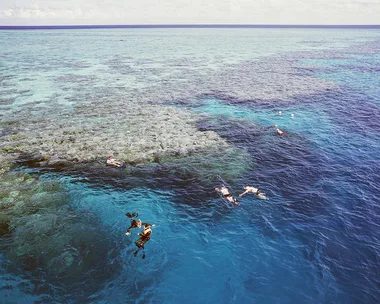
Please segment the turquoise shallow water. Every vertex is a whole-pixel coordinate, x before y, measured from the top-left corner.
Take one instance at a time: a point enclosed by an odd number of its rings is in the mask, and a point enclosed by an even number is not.
[[[196,125],[199,130],[212,131],[242,152],[238,154],[189,156],[184,159],[120,169],[106,168],[87,170],[18,166],[13,169],[13,174],[29,173],[30,179],[12,179],[3,175],[1,199],[1,215],[7,214],[9,205],[17,201],[8,224],[0,225],[0,300],[9,303],[202,303],[379,303],[379,256],[380,116],[378,87],[380,34],[377,30],[201,29],[108,29],[103,30],[1,31],[1,121],[49,118],[56,119],[55,112],[70,113],[81,105],[104,102],[128,105],[129,100],[168,105],[197,115]],[[133,256],[136,231],[128,238],[124,234],[130,222],[124,213],[138,210],[140,219],[155,224],[151,240],[146,245],[146,259]],[[245,185],[259,186],[270,199],[263,202],[250,193],[240,199],[240,207],[230,205],[218,196],[213,189],[223,183],[227,184],[236,197]],[[280,137],[268,127],[276,123],[287,135]]]

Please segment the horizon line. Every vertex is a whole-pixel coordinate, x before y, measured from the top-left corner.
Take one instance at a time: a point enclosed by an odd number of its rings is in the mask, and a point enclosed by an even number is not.
[[[366,24],[353,24],[349,25],[337,24],[326,25],[318,24],[247,24],[113,24],[106,25],[96,24],[91,25],[0,25],[0,30],[4,30],[43,29],[96,29],[119,28],[135,28],[139,29],[150,28],[298,28],[311,29],[315,28],[336,29],[380,29],[380,24],[364,25]]]

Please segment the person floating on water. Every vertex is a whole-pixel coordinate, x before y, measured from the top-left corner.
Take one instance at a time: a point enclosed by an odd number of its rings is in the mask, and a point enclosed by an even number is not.
[[[139,228],[143,227],[143,231],[137,234],[141,237],[139,239],[135,241],[135,245],[139,248],[134,252],[134,256],[136,256],[141,249],[144,250],[144,246],[147,241],[149,241],[151,233],[152,233],[151,227],[155,226],[154,225],[147,223],[142,222],[141,219],[136,220],[135,218],[136,216],[137,218],[138,214],[137,212],[131,213],[127,212],[125,215],[131,219],[131,224],[126,231],[126,236],[130,236],[130,229],[135,228]],[[145,252],[143,252],[142,258],[145,259]]]
[[[261,190],[257,188],[249,186],[246,186],[242,189],[246,190],[238,196],[241,197],[246,194],[248,193],[252,193],[256,194],[259,199],[261,199],[266,200],[267,198],[265,194],[261,192]]]
[[[127,212],[126,215],[128,217],[131,219],[131,224],[126,231],[125,235],[128,236],[130,235],[130,229],[135,228],[140,228],[142,225],[142,221],[140,219],[136,220],[135,219],[138,215],[138,213],[136,212],[131,213]]]
[[[235,198],[230,194],[228,188],[223,185],[223,186],[219,188],[215,188],[216,191],[224,196],[228,201],[237,206],[239,204]]]
[[[125,163],[123,162],[116,161],[113,157],[114,156],[109,156],[109,157],[106,162],[107,165],[110,166],[118,167],[120,168],[125,167]]]
[[[278,128],[276,128],[276,134],[281,136],[284,135],[286,134],[281,130]]]
[[[154,225],[147,223],[141,223],[141,220],[140,222],[143,227],[143,231],[137,235],[141,236],[140,237],[139,239],[135,241],[135,245],[139,248],[134,252],[134,256],[138,256],[137,255],[140,250],[144,250],[143,251],[142,259],[145,259],[146,255],[145,254],[145,243],[149,241],[152,231],[151,227],[155,226]]]
[[[278,124],[271,126],[268,127],[268,129],[272,128],[276,128],[275,129],[276,134],[281,136],[286,135],[286,133],[279,129],[277,125]]]

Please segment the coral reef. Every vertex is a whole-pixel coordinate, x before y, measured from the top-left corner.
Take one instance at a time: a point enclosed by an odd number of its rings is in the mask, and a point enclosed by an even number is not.
[[[110,107],[105,103],[100,102],[96,104],[86,105],[76,108],[72,116],[65,117],[58,117],[54,120],[22,121],[7,134],[3,137],[4,142],[0,152],[0,159],[3,169],[10,160],[17,160],[27,154],[35,156],[40,155],[46,159],[43,164],[52,166],[64,163],[72,164],[78,162],[104,161],[108,155],[113,155],[120,160],[132,165],[153,162],[160,158],[171,155],[185,156],[196,151],[210,150],[229,146],[226,142],[211,131],[204,132],[198,131],[195,124],[196,118],[192,114],[167,106],[158,106],[152,105],[144,107],[136,103],[129,102],[125,107]]]
[[[4,248],[6,261],[5,266],[11,271],[24,277],[41,278],[35,285],[36,290],[49,290],[53,286],[58,287],[62,295],[80,292],[84,294],[102,286],[106,280],[117,274],[119,266],[117,262],[109,259],[110,252],[115,251],[117,247],[97,218],[90,214],[70,208],[69,197],[64,187],[59,181],[43,180],[21,173],[5,173],[0,181],[0,238],[7,238],[8,240]]]

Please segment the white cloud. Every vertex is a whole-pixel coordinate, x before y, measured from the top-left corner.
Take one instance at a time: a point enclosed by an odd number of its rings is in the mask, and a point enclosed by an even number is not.
[[[13,24],[136,24],[209,23],[262,24],[378,24],[380,13],[380,0],[246,0],[141,0],[137,1],[125,0],[43,0],[35,2],[28,0],[2,0],[0,4],[0,25]]]
[[[40,7],[37,3],[32,6],[20,7],[14,6],[10,8],[3,11],[4,15],[9,18],[21,19],[30,20],[49,20],[66,19],[70,20],[83,19],[91,19],[93,16],[92,11],[84,11],[80,8],[60,8]]]

